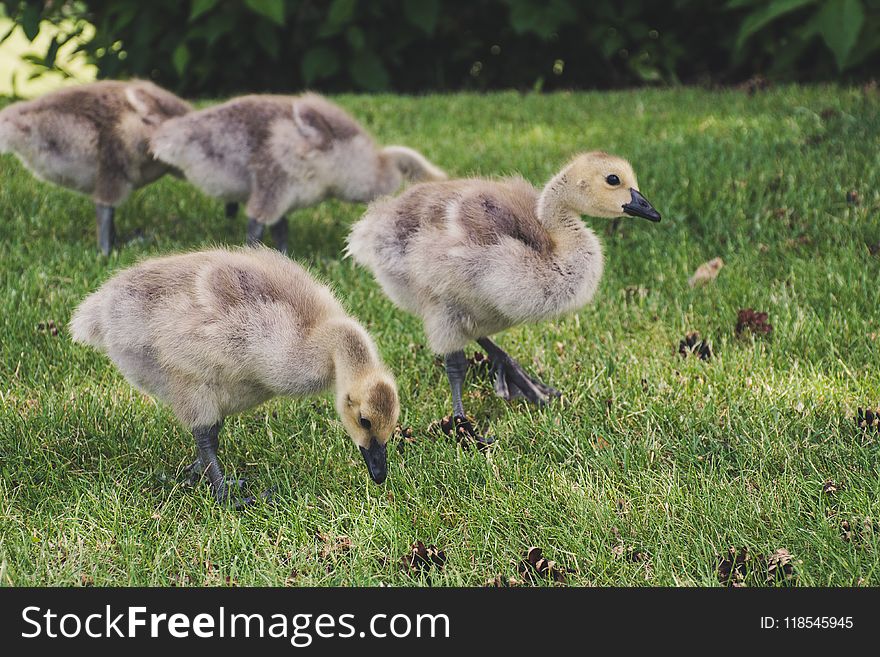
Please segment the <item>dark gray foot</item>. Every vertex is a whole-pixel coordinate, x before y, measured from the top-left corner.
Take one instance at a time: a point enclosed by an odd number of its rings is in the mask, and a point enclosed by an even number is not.
[[[272,236],[275,247],[278,251],[286,255],[287,253],[288,242],[289,224],[287,217],[283,217],[270,227],[270,232]]]
[[[494,379],[494,387],[496,394],[506,400],[523,398],[535,404],[542,405],[548,403],[552,398],[562,396],[559,391],[530,376],[519,363],[487,338],[481,338],[476,341],[487,351],[492,362],[491,373]]]
[[[108,256],[113,247],[115,240],[114,207],[100,204],[96,204],[96,217],[98,246],[104,256]]]
[[[235,202],[231,202],[225,204],[225,216],[230,219],[235,218],[238,214],[239,208],[239,204]]]
[[[198,456],[195,461],[184,468],[184,474],[189,484],[195,486],[202,482],[205,478],[205,467]],[[243,492],[246,484],[246,479],[236,479],[226,478],[225,480],[227,487],[236,487]]]
[[[476,442],[479,446],[484,447],[492,443],[494,439],[482,436],[467,418],[463,407],[462,396],[463,384],[468,367],[468,363],[462,351],[449,353],[445,357],[445,367],[451,390],[453,403],[453,416],[451,432],[457,439]]]
[[[252,246],[262,242],[262,240],[265,230],[266,225],[252,218],[249,218],[248,221],[246,243],[248,246]]]
[[[219,433],[223,423],[218,423],[207,427],[195,427],[192,431],[198,451],[198,456],[196,460],[188,469],[192,478],[194,472],[198,472],[196,482],[203,476],[207,477],[213,495],[220,505],[231,505],[237,510],[254,504],[259,499],[271,500],[273,488],[257,496],[250,496],[233,500],[230,491],[230,486],[236,486],[240,491],[244,484],[244,480],[235,480],[234,483],[226,480],[217,456],[217,451],[219,447]]]

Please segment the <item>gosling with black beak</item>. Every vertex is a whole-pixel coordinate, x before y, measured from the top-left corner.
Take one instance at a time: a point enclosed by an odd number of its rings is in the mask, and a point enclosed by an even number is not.
[[[581,220],[582,215],[612,219],[626,214],[660,222],[660,215],[640,192],[634,171],[627,160],[598,151],[578,155],[539,191],[521,177],[503,180],[467,179],[417,184],[396,198],[384,198],[372,203],[348,236],[347,254],[371,271],[394,304],[422,318],[430,349],[443,356],[451,389],[456,430],[488,443],[467,418],[462,401],[462,387],[468,365],[462,348],[474,339],[491,357],[495,393],[508,400],[520,397],[540,405],[561,393],[528,374],[519,363],[488,338],[495,333],[523,323],[537,322],[575,311],[591,301],[603,273],[603,254],[599,239]]]
[[[346,313],[331,291],[289,258],[264,247],[220,249],[149,259],[118,273],[82,302],[69,324],[73,339],[106,353],[133,386],[170,405],[179,421],[191,431],[198,451],[190,472],[207,478],[217,502],[233,501],[218,458],[219,436],[225,417],[253,407],[275,396],[303,397],[335,388],[336,407],[346,431],[363,455],[373,482],[382,483],[387,477],[386,445],[400,414],[397,387],[366,330]],[[255,501],[250,497],[237,502],[238,506]]]

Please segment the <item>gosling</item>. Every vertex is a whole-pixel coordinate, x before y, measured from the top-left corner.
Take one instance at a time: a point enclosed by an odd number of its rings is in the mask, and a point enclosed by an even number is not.
[[[14,103],[0,112],[0,153],[12,152],[39,178],[91,196],[96,208],[98,246],[104,255],[109,255],[115,240],[114,209],[125,200],[132,191],[156,180],[170,170],[169,166],[155,160],[149,148],[149,138],[159,125],[168,119],[186,114],[192,108],[185,101],[147,81],[136,80],[131,82],[103,81],[63,89],[33,100]]]
[[[490,356],[496,394],[507,400],[520,397],[540,405],[561,393],[529,375],[515,360],[489,339],[490,335],[521,323],[536,322],[579,309],[593,298],[603,271],[603,252],[597,236],[580,220],[582,215],[605,218],[632,215],[659,222],[661,216],[641,194],[632,167],[626,160],[601,152],[587,152],[576,157],[539,191],[522,178],[501,180],[469,179],[415,185],[398,197],[381,199],[370,205],[362,219],[354,225],[348,238],[347,254],[372,272],[385,292],[397,306],[422,318],[430,349],[443,356],[453,399],[453,421],[456,432],[483,442],[492,442],[479,434],[465,414],[461,396],[467,364],[462,347],[474,339]]]
[[[291,210],[311,206],[330,196],[351,202],[366,202],[397,190],[404,180],[417,181],[444,180],[447,175],[416,151],[402,146],[377,147],[370,135],[350,116],[340,108],[319,95],[307,94],[297,97],[265,95],[243,96],[168,122],[152,137],[152,148],[160,160],[181,170],[189,181],[208,195],[225,200],[227,217],[235,217],[239,202],[245,202],[248,221],[246,244],[251,245],[262,240],[267,225],[278,250],[286,253],[289,227],[285,214]]]
[[[382,362],[371,337],[358,322],[348,316],[329,288],[315,281],[303,268],[276,251],[262,247],[228,250],[220,249],[149,259],[115,275],[81,303],[69,323],[73,340],[105,352],[132,385],[169,405],[181,423],[192,431],[198,454],[189,471],[207,476],[214,497],[223,504],[231,498],[218,457],[219,434],[225,417],[253,407],[275,396],[307,396],[335,387],[336,407],[346,431],[361,451],[372,480],[381,484],[387,476],[386,445],[399,417],[399,403],[395,381]],[[251,496],[238,504],[254,502]]]

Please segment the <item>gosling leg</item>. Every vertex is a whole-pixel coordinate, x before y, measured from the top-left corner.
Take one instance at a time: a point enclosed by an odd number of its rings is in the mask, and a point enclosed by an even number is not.
[[[283,254],[287,255],[288,242],[289,226],[288,218],[286,216],[282,216],[276,223],[270,226],[270,230],[274,243],[276,249]]]
[[[104,256],[109,256],[114,244],[115,238],[115,232],[114,217],[115,209],[111,206],[100,204],[96,204],[97,239],[99,248]]]
[[[202,473],[207,476],[212,493],[215,498],[219,503],[224,504],[228,501],[229,492],[217,454],[219,447],[219,433],[222,426],[222,421],[210,426],[195,427],[192,431],[198,453],[198,458],[194,464],[194,468],[200,468]]]
[[[445,355],[445,367],[451,390],[453,402],[453,429],[455,436],[474,440],[480,446],[488,446],[494,442],[494,438],[482,436],[467,418],[463,407],[462,396],[463,384],[468,367],[468,363],[463,351],[459,350]]]
[[[195,471],[199,471],[199,477],[203,475],[207,476],[212,493],[217,502],[224,505],[230,502],[229,488],[217,455],[219,447],[219,433],[222,427],[222,421],[210,426],[196,427],[192,430],[198,453],[197,459],[191,466],[191,478]],[[256,500],[252,495],[234,503],[235,508],[239,509],[254,504]],[[244,481],[238,481],[239,489],[243,485]],[[263,493],[263,497],[268,497],[269,493]]]
[[[522,397],[535,404],[542,405],[548,403],[551,398],[562,396],[559,391],[530,376],[515,359],[510,356],[488,338],[484,337],[477,340],[478,344],[486,350],[492,362],[492,373],[494,377],[494,387],[497,395],[504,399],[509,400]]]
[[[239,208],[239,204],[236,202],[230,202],[225,204],[225,216],[230,219],[235,218],[238,214]]]
[[[248,221],[246,243],[249,246],[253,246],[261,242],[265,231],[266,225],[252,218],[249,218]]]
[[[206,469],[197,453],[196,459],[190,464],[184,468],[183,473],[186,477],[189,484],[193,486],[197,485],[204,478]],[[235,485],[242,491],[246,483],[246,479],[226,479],[227,486]]]

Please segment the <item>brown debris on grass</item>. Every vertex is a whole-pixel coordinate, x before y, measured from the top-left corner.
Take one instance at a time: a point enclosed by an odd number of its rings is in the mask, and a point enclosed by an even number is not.
[[[860,196],[856,190],[849,190],[846,194],[846,203],[850,205],[859,206],[861,202]]]
[[[687,333],[684,339],[679,342],[678,352],[683,358],[687,358],[689,355],[698,357],[700,360],[707,361],[711,359],[712,355],[711,347],[705,340],[701,340],[698,332]]]
[[[794,576],[794,571],[792,557],[787,548],[778,548],[767,560],[767,583],[779,580],[791,580]]]
[[[394,432],[398,439],[396,445],[397,450],[402,453],[405,449],[407,447],[416,443],[417,441],[414,431],[411,427],[402,427],[398,424]]]
[[[716,560],[716,569],[718,580],[722,585],[735,588],[744,587],[748,585],[766,585],[794,579],[796,575],[792,556],[786,548],[776,549],[768,558],[761,554],[752,554],[747,547],[738,548],[731,546],[724,555],[717,555]]]
[[[880,410],[873,410],[869,408],[863,409],[858,406],[857,414],[855,419],[857,427],[867,431],[875,430],[880,432]]]
[[[835,495],[844,487],[840,484],[829,479],[823,483],[822,491],[825,495],[830,497]]]
[[[332,555],[349,551],[352,546],[352,540],[346,535],[332,536],[318,532],[315,537],[321,544],[318,554],[319,558],[326,559]]]
[[[533,583],[538,580],[551,580],[556,583],[565,583],[567,573],[575,572],[562,566],[561,566],[554,561],[544,558],[542,549],[538,547],[530,547],[525,554],[523,559],[517,565],[517,569],[523,580],[527,580]]]
[[[445,552],[437,548],[433,545],[426,546],[422,541],[418,541],[412,544],[409,552],[401,558],[404,570],[412,574],[429,574],[432,569],[442,570],[446,562],[447,558]]]
[[[742,336],[747,332],[757,336],[769,336],[773,330],[773,326],[768,321],[768,313],[758,311],[749,308],[739,310],[735,330],[737,336]]]
[[[871,517],[851,517],[853,518],[841,520],[840,527],[841,538],[846,542],[852,543],[855,545],[860,545],[866,542],[871,541],[876,534],[880,533],[880,524],[876,523]]]
[[[502,575],[498,574],[486,581],[483,586],[485,588],[511,588],[521,586],[522,582],[514,577],[504,578]]]
[[[37,326],[37,330],[40,332],[44,332],[48,333],[53,336],[58,336],[59,330],[54,320],[49,320],[44,322],[40,322]]]

